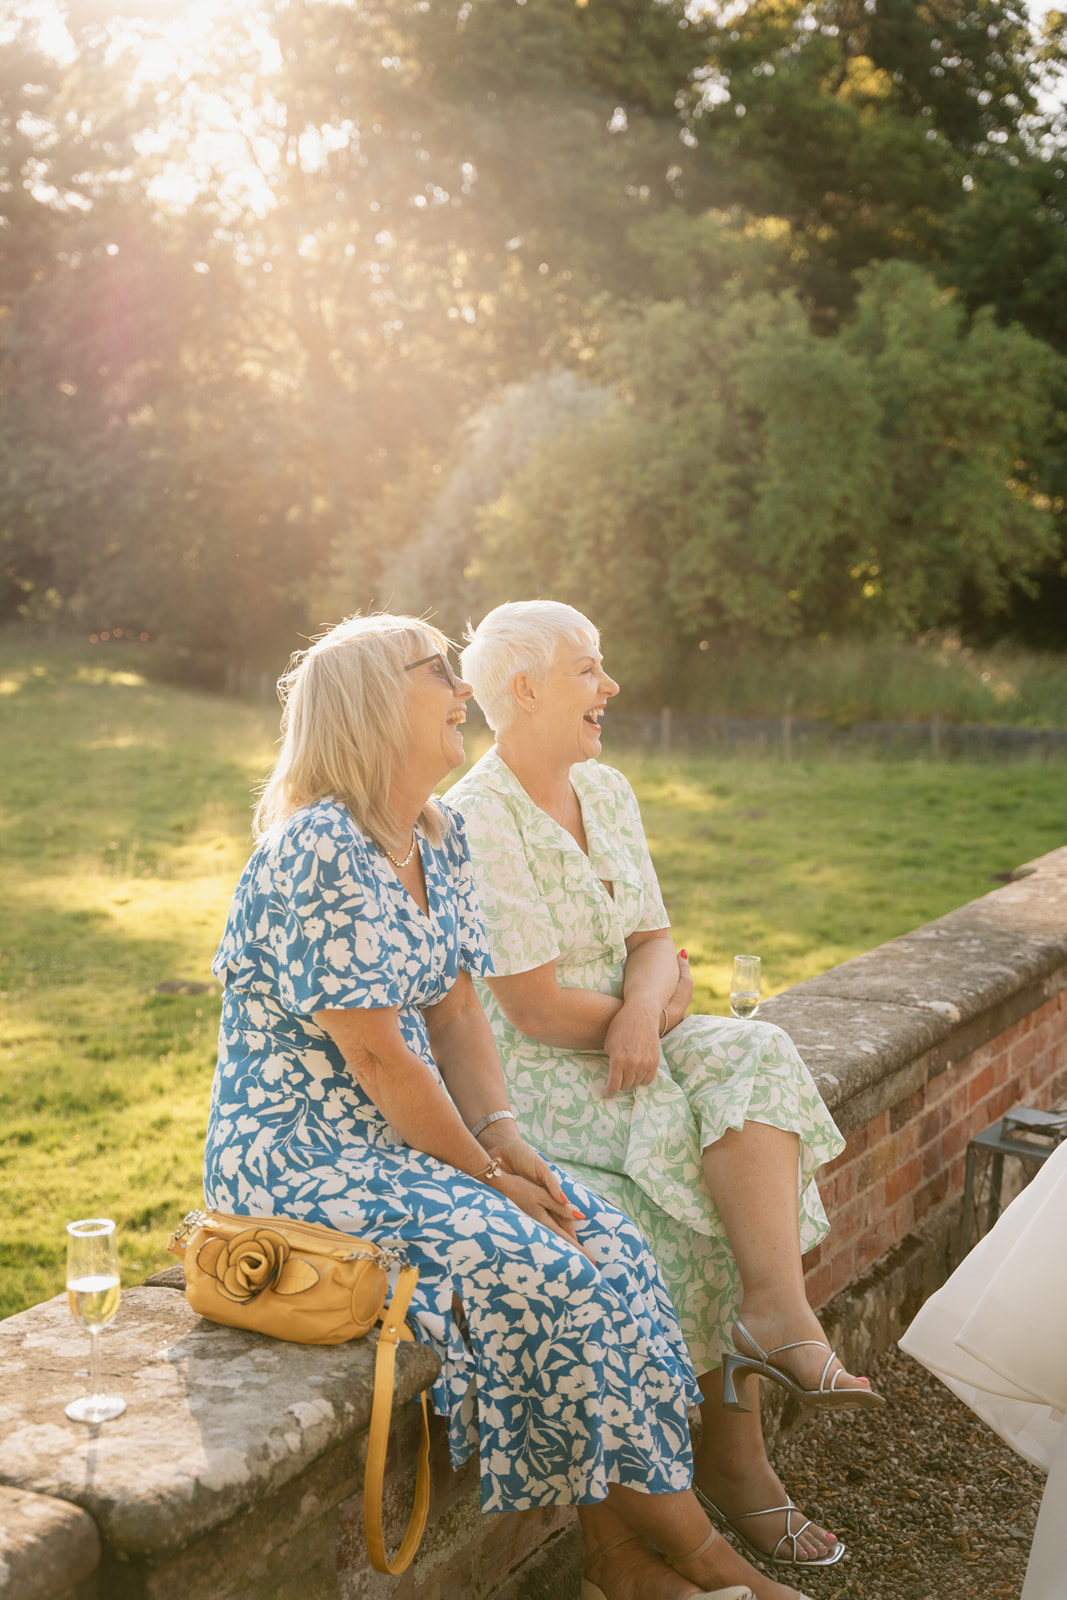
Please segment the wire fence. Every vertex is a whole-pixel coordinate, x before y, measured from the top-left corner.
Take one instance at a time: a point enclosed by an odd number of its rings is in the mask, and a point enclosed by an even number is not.
[[[1067,729],[950,723],[936,715],[925,721],[853,721],[801,718],[787,711],[778,717],[740,717],[678,713],[667,707],[657,712],[622,711],[609,707],[603,723],[604,748],[623,747],[665,757],[733,754],[790,761],[797,758],[846,759],[851,756],[1001,763],[1025,760],[1041,764],[1067,760]],[[276,700],[275,674],[238,665],[228,665],[224,687],[229,694],[267,704]],[[471,732],[486,732],[485,720],[475,702],[468,703],[467,723]]]
[[[675,756],[733,753],[754,756],[774,756],[787,762],[799,757],[883,756],[892,758],[1001,763],[1018,760],[1045,762],[1067,759],[1067,729],[1039,729],[1015,726],[946,723],[936,716],[928,721],[859,721],[848,723],[827,719],[801,719],[788,712],[777,718],[746,718],[676,713],[666,708],[655,714],[609,710],[604,722],[604,744],[637,747],[652,755]]]

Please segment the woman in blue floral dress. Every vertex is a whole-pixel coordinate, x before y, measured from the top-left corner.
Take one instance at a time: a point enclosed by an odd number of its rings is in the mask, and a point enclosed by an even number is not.
[[[296,1216],[397,1247],[421,1272],[411,1311],[417,1336],[434,1348],[443,1364],[433,1403],[449,1419],[453,1463],[479,1449],[483,1509],[501,1511],[575,1503],[589,1547],[585,1600],[794,1600],[794,1591],[763,1578],[714,1533],[694,1495],[686,1409],[700,1396],[669,1299],[639,1229],[516,1137],[491,1030],[478,1003],[471,975],[490,972],[461,824],[431,791],[464,758],[460,726],[471,687],[454,679],[441,635],[413,619],[378,616],[344,622],[313,645],[288,677],[282,753],[256,812],[260,841],[238,885],[214,969],[226,989],[205,1159],[207,1203],[242,1214]]]

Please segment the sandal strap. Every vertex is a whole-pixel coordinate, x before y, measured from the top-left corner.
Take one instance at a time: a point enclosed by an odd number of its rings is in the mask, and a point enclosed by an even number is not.
[[[746,1513],[735,1513],[729,1520],[735,1524],[749,1518],[786,1514],[786,1529],[769,1554],[772,1558],[776,1557],[783,1544],[788,1540],[792,1547],[793,1562],[797,1561],[799,1539],[807,1528],[814,1525],[810,1519],[804,1518],[803,1514],[791,1499],[787,1497],[787,1503],[781,1506],[764,1508]],[[795,1512],[803,1518],[800,1528],[794,1533],[791,1524],[791,1516]]]
[[[785,1513],[785,1531],[773,1549],[766,1552],[772,1561],[788,1538],[793,1548],[793,1562],[797,1562],[797,1552],[798,1540],[807,1528],[814,1528],[812,1517],[805,1517],[798,1504],[787,1496],[784,1506],[764,1506],[759,1510],[736,1510],[727,1521],[732,1523],[745,1522],[746,1517],[780,1517]],[[793,1533],[793,1512],[797,1512],[798,1517],[803,1518],[798,1529]]]
[[[642,1535],[636,1532],[628,1532],[614,1538],[586,1553],[585,1566],[590,1566],[602,1556],[624,1544],[632,1541],[641,1539]]]
[[[810,1340],[795,1341],[765,1352],[739,1319],[734,1325],[761,1361],[769,1364],[773,1358],[789,1351],[807,1346],[816,1347],[827,1351],[827,1357],[816,1392],[821,1393],[836,1393],[838,1380],[848,1371],[830,1345],[824,1341]],[[827,1377],[835,1360],[838,1365],[827,1386]]]
[[[837,1358],[835,1352],[831,1349],[821,1375],[818,1388],[820,1393],[825,1392],[835,1393],[838,1378],[845,1370],[843,1364],[838,1361],[838,1368],[831,1378],[828,1392],[826,1387],[827,1377],[833,1363]]]
[[[706,1537],[697,1547],[682,1555],[674,1556],[667,1556],[670,1565],[677,1569],[682,1565],[698,1558],[705,1553],[720,1536],[713,1526]]]
[[[787,1351],[805,1346],[814,1346],[828,1350],[829,1358],[827,1365],[834,1359],[834,1352],[825,1341],[807,1340],[796,1341],[765,1352],[743,1323],[738,1318],[733,1324],[747,1342],[760,1360],[767,1362],[773,1357]]]

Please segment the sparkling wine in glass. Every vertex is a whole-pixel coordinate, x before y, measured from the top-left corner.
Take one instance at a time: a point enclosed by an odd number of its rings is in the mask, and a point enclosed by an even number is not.
[[[94,1424],[117,1417],[126,1410],[126,1402],[120,1397],[101,1393],[98,1372],[98,1342],[101,1329],[113,1320],[119,1306],[120,1288],[115,1225],[112,1220],[99,1218],[73,1221],[67,1224],[67,1295],[71,1313],[89,1332],[91,1341],[90,1394],[67,1404],[66,1414],[71,1420]]]
[[[734,957],[730,997],[730,1009],[735,1018],[744,1019],[752,1017],[757,1011],[761,994],[761,960],[759,956],[739,955]]]

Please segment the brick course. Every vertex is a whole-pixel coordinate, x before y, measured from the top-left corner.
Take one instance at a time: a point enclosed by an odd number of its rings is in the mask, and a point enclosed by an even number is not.
[[[1067,1102],[1067,993],[1061,993],[849,1135],[845,1151],[820,1174],[819,1187],[832,1226],[828,1238],[804,1259],[808,1297],[816,1308],[825,1304],[837,1290],[865,1271],[929,1213],[962,1190],[966,1149],[971,1138],[1021,1103],[1043,1109]]]

